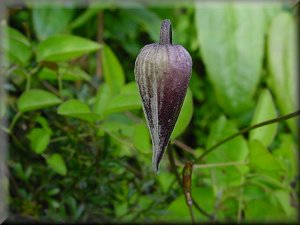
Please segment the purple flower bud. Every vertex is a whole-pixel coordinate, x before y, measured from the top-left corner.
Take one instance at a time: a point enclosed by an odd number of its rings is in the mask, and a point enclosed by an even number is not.
[[[170,20],[163,20],[161,25],[160,38],[160,42],[147,45],[141,49],[140,53],[137,58],[135,64],[135,78],[138,85],[139,91],[142,99],[144,112],[146,117],[151,136],[153,149],[153,156],[152,160],[153,168],[158,173],[159,164],[170,139],[171,134],[173,130],[179,115],[186,93],[191,74],[192,66],[192,60],[190,55],[184,47],[172,44],[172,30]]]

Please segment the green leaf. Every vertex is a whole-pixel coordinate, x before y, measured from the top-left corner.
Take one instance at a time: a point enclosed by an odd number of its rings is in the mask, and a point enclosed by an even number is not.
[[[92,113],[88,105],[76,99],[71,99],[61,104],[58,109],[58,114],[64,116],[76,118],[81,119],[87,121],[95,121],[102,118],[101,117],[101,116],[95,113]]]
[[[295,141],[291,135],[283,134],[281,134],[279,138],[280,140],[280,144],[278,148],[274,149],[273,153],[287,173],[284,175],[288,177],[288,183],[292,182],[296,179],[298,172],[298,165],[297,167],[298,161],[298,155],[297,157],[298,152]]]
[[[249,3],[241,4],[233,2],[219,3],[206,2],[197,5],[195,20],[198,34],[198,39],[200,44],[201,56],[204,62],[217,99],[218,103],[226,113],[233,116],[242,114],[250,110],[253,104],[253,97],[259,82],[262,65],[264,49],[265,21],[264,9],[261,4],[253,8]]]
[[[260,223],[265,222],[286,221],[287,218],[285,218],[284,213],[277,201],[274,198],[271,193],[268,195],[261,190],[259,191],[261,192],[257,197],[246,202],[245,213],[245,222],[249,223],[250,222],[258,222]]]
[[[57,35],[48,38],[39,44],[37,48],[37,57],[38,61],[52,61],[54,62],[67,61],[92,52],[97,51],[102,46],[96,42],[92,41],[88,39],[77,36],[71,35]]]
[[[148,129],[145,123],[139,123],[134,126],[134,133],[132,139],[133,139],[133,143],[138,150],[143,153],[153,153],[151,152],[150,135]]]
[[[75,29],[81,26],[86,24],[90,19],[98,14],[101,7],[89,6],[89,8],[87,9],[79,16],[71,22],[70,27],[71,29]]]
[[[105,115],[108,115],[113,113],[127,111],[136,109],[140,109],[142,107],[141,102],[140,96],[136,85],[133,81],[132,83],[127,84],[122,88],[120,93],[111,99],[111,100],[108,104],[105,109]]]
[[[2,46],[4,51],[7,55],[8,59],[11,63],[16,63],[25,66],[31,57],[32,53],[31,49],[31,45],[28,39],[21,33],[17,30],[9,27],[5,27],[4,31],[3,44]]]
[[[118,59],[114,53],[110,48],[108,45],[104,45],[103,51],[103,66],[104,78],[106,82],[109,86],[113,94],[118,94],[125,82],[125,77],[123,69]]]
[[[172,138],[173,140],[182,134],[187,127],[190,122],[192,118],[193,112],[193,99],[192,92],[188,88],[182,108],[177,121],[174,129],[171,136],[171,140]]]
[[[287,114],[293,112],[297,110],[297,99],[298,95],[297,88],[297,76],[296,65],[297,61],[296,54],[296,25],[294,20],[292,14],[286,12],[282,12],[272,20],[271,26],[269,30],[268,37],[268,63],[270,74],[269,78],[268,83],[273,92],[275,96],[276,101],[282,114]],[[295,135],[296,131],[296,119],[291,119],[287,121],[289,127]]]
[[[190,216],[188,207],[186,205],[185,198],[183,194],[181,194],[170,204],[169,205],[163,219],[166,223],[166,221],[173,223],[171,222],[178,222],[179,217],[180,218],[180,222],[183,223],[191,223],[191,218]]]
[[[142,28],[146,31],[147,31],[153,41],[158,42],[159,40],[161,19],[154,13],[150,10],[145,8],[141,5],[136,4],[134,8],[127,8],[123,9],[123,13],[125,17],[142,25]]]
[[[268,175],[274,178],[276,178],[280,179],[284,172],[282,165],[279,162],[268,150],[261,142],[257,140],[254,140],[249,142],[250,153],[249,154],[250,165],[252,169],[259,173]]]
[[[63,31],[66,26],[71,20],[73,16],[73,9],[62,7],[54,4],[52,5],[47,5],[35,6],[32,10],[32,20],[34,29],[37,36],[40,40],[43,40],[49,37],[59,33]]]
[[[50,156],[46,158],[46,161],[49,167],[51,168],[57,173],[63,176],[65,176],[67,173],[67,169],[64,161],[60,154],[55,153]]]
[[[98,89],[97,94],[95,99],[94,112],[98,114],[103,115],[104,111],[105,111],[106,107],[111,99],[111,91],[109,86],[107,83],[103,83]]]
[[[266,89],[263,89],[259,97],[258,101],[254,114],[251,124],[252,125],[268,120],[275,118],[277,115],[275,106],[270,92]],[[272,143],[276,134],[277,128],[277,123],[275,124],[267,125],[267,126],[256,129],[253,130],[249,132],[250,138],[248,139],[252,140],[256,139],[260,141],[267,147]]]
[[[245,185],[244,188],[243,198],[245,206],[245,222],[249,223],[250,222],[274,222],[283,221],[288,223],[296,221],[296,208],[293,208],[291,204],[290,194],[287,189],[278,189],[274,190],[257,181],[251,180],[251,184],[250,182]]]
[[[30,132],[27,136],[27,137],[30,141],[30,146],[33,151],[38,154],[39,154],[43,153],[46,149],[50,141],[51,136],[51,132],[49,132],[49,130],[41,128],[35,128],[30,131]]]
[[[239,136],[221,145],[211,152],[207,157],[208,162],[228,162],[241,161],[245,160],[248,154],[248,148],[246,140],[243,136]],[[238,130],[233,122],[229,120],[227,120],[225,116],[221,115],[210,127],[209,136],[207,140],[207,146],[206,144],[207,149],[211,147],[222,140],[235,133],[239,131]]]
[[[243,136],[239,136],[223,144],[218,147],[213,151],[206,156],[207,163],[214,163],[237,162],[244,162],[247,158],[249,152],[246,140]],[[221,187],[226,188],[233,185],[238,185],[244,180],[244,176],[248,171],[247,166],[243,165],[233,166],[219,167],[208,169],[212,174],[215,178],[215,185],[219,188]],[[206,147],[207,149],[229,136],[239,131],[238,130],[233,122],[229,120],[227,120],[225,116],[220,116],[215,122],[211,124],[208,138]]]
[[[291,203],[291,196],[288,190],[275,190],[273,194],[274,196],[277,200],[279,204],[280,205],[287,216],[289,218],[293,218],[295,219],[290,221],[296,221],[296,208],[292,207]]]
[[[47,91],[42,90],[38,89],[32,89],[22,94],[18,100],[17,99],[18,111],[23,112],[35,110],[45,108],[59,104],[61,100],[53,94]]]
[[[168,175],[170,174],[167,173],[161,173],[160,175],[156,177],[160,185],[160,191],[161,189],[164,193],[168,193],[169,189],[170,191],[170,186],[171,186],[174,180],[174,177]]]
[[[78,81],[82,80],[89,81],[91,80],[91,77],[83,70],[79,67],[59,67],[59,69],[57,74],[57,72],[53,70],[47,68],[43,68],[38,74],[38,77],[44,80],[56,80],[58,79],[58,75],[59,72],[60,73],[62,80],[71,81]]]

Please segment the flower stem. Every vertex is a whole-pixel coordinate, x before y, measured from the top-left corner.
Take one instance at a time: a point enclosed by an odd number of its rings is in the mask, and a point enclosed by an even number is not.
[[[161,24],[160,35],[160,39],[159,44],[164,45],[168,45],[172,44],[172,27],[171,23],[169,19],[164,19],[166,20],[163,20]]]

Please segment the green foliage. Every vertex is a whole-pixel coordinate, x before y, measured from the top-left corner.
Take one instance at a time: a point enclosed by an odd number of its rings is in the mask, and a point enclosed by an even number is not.
[[[267,90],[262,90],[262,91],[258,99],[257,105],[255,110],[251,124],[253,125],[262,122],[276,117],[277,115],[275,105],[273,101],[272,97],[269,91]],[[268,126],[263,128],[250,131],[250,140],[252,140],[256,139],[261,141],[266,147],[270,145],[272,143],[277,131],[277,124],[272,124]]]
[[[71,35],[57,35],[48,38],[40,43],[37,47],[36,53],[38,61],[49,61],[58,62],[70,60],[91,52],[98,50],[101,47],[98,43],[79,37]]]
[[[123,69],[119,61],[111,49],[106,45],[105,45],[103,49],[103,68],[104,76],[106,83],[110,86],[110,90],[111,88],[113,94],[118,93],[124,84],[125,80],[125,77]]]
[[[32,20],[34,29],[37,36],[40,40],[42,40],[61,32],[62,32],[69,22],[71,21],[72,17],[73,10],[71,9],[61,8],[60,6],[54,5],[52,6],[47,6],[37,7],[33,8],[32,13]],[[51,23],[49,23],[49,20],[51,20]],[[44,25],[47,24],[47,26]]]
[[[260,78],[264,46],[264,37],[266,29],[264,25],[265,15],[262,7],[259,5],[254,9],[248,5],[229,3],[216,4],[206,3],[200,5],[196,12],[196,22],[201,53],[209,77],[213,85],[217,100],[220,106],[228,113],[236,116],[250,109],[253,105],[253,96],[257,88]]]
[[[187,92],[182,108],[174,129],[171,136],[171,139],[175,139],[176,138],[181,134],[182,134],[190,122],[193,114],[193,98],[192,93],[189,88],[187,91]]]
[[[65,163],[63,159],[60,154],[55,153],[50,156],[46,158],[46,161],[49,167],[51,167],[54,171],[63,176],[65,176],[67,173],[67,169],[65,165]]]
[[[9,122],[8,127],[0,127],[9,137],[10,202],[11,222],[22,218],[30,218],[34,221],[71,222],[97,222],[122,223],[192,222],[180,181],[174,175],[174,171],[182,172],[182,163],[193,162],[191,194],[193,201],[213,218],[208,217],[199,211],[195,204],[192,206],[195,222],[293,222],[297,221],[298,183],[298,169],[295,119],[255,129],[220,145],[195,164],[197,158],[224,139],[247,127],[296,110],[296,50],[294,10],[289,4],[271,3],[256,4],[231,2],[203,2],[187,6],[183,2],[168,6],[150,7],[133,2],[130,7],[112,3],[108,4],[94,3],[85,8],[79,8],[74,5],[35,5],[9,10],[8,26],[2,26],[4,37],[1,47],[6,60],[3,69],[6,82],[7,99],[0,103],[0,120],[5,116]],[[172,168],[165,154],[159,174],[153,172],[151,163],[152,149],[150,135],[142,109],[141,99],[134,78],[134,64],[137,55],[142,46],[159,40],[160,21],[169,17],[173,27],[173,44],[181,44],[189,51],[193,59],[192,78],[177,122],[171,137],[170,147],[175,159],[176,168]]]
[[[284,114],[296,110],[297,83],[296,72],[296,51],[295,53],[296,45],[296,27],[295,23],[291,14],[286,12],[282,12],[273,19],[269,29],[268,36],[268,68],[270,72],[269,77],[269,85],[275,96],[278,105],[280,110]],[[295,133],[296,131],[296,125],[295,120],[289,120],[287,122],[290,129]]]
[[[12,62],[25,66],[26,64],[29,60],[32,54],[31,49],[31,44],[27,38],[21,33],[17,30],[10,27],[6,27],[4,30],[4,44],[3,48],[9,61]]]
[[[36,89],[32,89],[28,91],[23,93],[17,101],[18,109],[21,112],[36,110],[48,107],[59,104],[61,101],[59,98],[50,92],[43,90]]]
[[[40,128],[33,128],[28,135],[28,139],[30,140],[30,146],[33,151],[38,154],[39,154],[43,153],[46,149],[49,143],[51,136],[51,132],[50,132],[47,130]]]
[[[80,101],[75,99],[71,99],[61,104],[58,109],[57,113],[64,116],[78,118],[87,121],[96,121],[96,120],[101,118],[101,116],[95,113],[92,113],[88,105]]]

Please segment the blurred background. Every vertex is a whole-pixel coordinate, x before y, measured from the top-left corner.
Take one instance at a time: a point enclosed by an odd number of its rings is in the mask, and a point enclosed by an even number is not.
[[[78,5],[71,1],[57,1],[54,5],[45,0],[42,5],[33,3],[14,5],[5,4],[7,16],[1,20],[1,50],[3,54],[1,69],[5,82],[2,88],[7,96],[0,101],[0,119],[6,118],[7,124],[1,124],[1,132],[6,134],[8,141],[9,217],[8,222],[26,221],[79,222],[130,222],[149,223],[172,222],[201,222],[264,222],[271,221],[294,222],[298,220],[298,156],[296,119],[291,119],[256,129],[223,144],[207,155],[199,162],[194,161],[216,143],[244,128],[297,110],[298,83],[297,70],[297,37],[296,23],[299,18],[297,3],[292,1],[243,3],[222,1],[210,2],[169,3],[163,5],[116,1],[112,3],[98,1]],[[135,60],[142,46],[159,41],[160,22],[166,18],[171,20],[173,28],[173,43],[183,45],[193,58],[193,70],[188,92],[170,143],[175,166],[170,163],[170,155],[165,154],[158,175],[152,169],[152,157],[151,142],[134,76]],[[186,162],[193,162],[191,193],[195,204],[191,207],[187,205],[182,185],[182,170]]]

